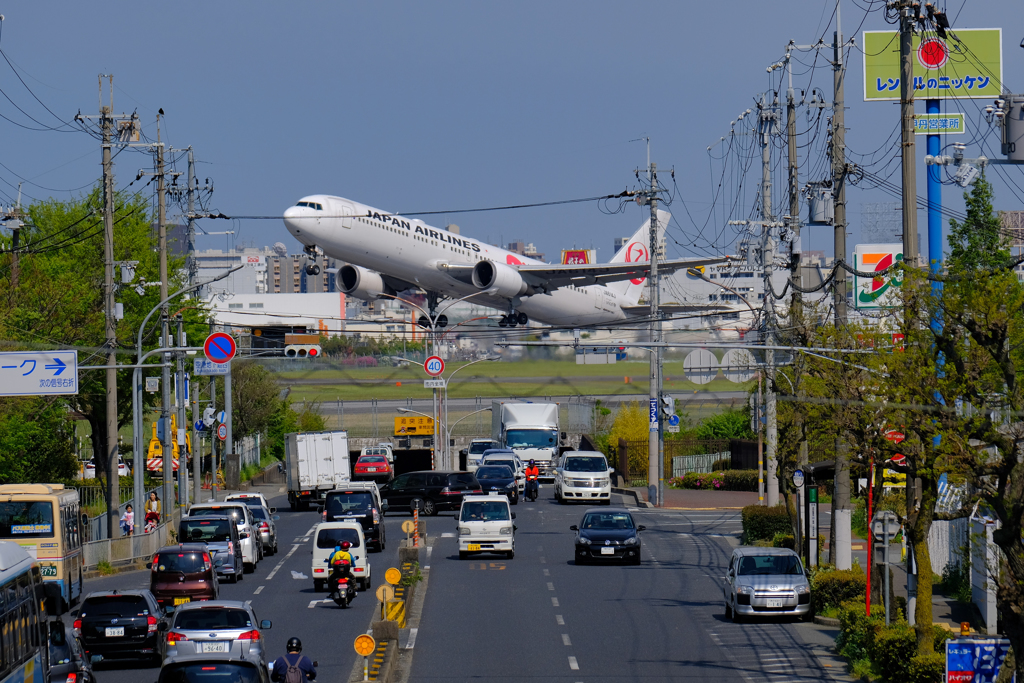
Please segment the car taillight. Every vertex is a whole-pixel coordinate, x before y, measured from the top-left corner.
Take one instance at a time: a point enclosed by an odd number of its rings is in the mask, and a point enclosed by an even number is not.
[[[67,675],[66,682],[64,683],[77,683],[77,674],[75,673],[70,673]]]
[[[373,519],[373,523],[375,524],[379,524],[380,522],[380,517],[379,512],[375,509],[372,510]]]
[[[245,632],[239,635],[238,638],[240,640],[249,640],[256,641],[260,640],[260,634],[258,630],[250,630],[252,631]]]
[[[233,555],[234,554],[233,541],[229,541],[228,544],[228,551],[229,555]]]
[[[169,645],[173,645],[177,642],[181,642],[190,640],[184,634],[176,632],[169,632],[166,637],[166,641]]]
[[[154,555],[151,561],[151,567],[153,572],[157,572],[158,570],[158,563],[159,555]]]
[[[445,487],[440,491],[440,495],[460,495],[464,492],[458,491],[452,491],[449,487]]]
[[[265,521],[260,523],[260,524],[261,531],[268,532],[269,534],[270,529],[269,524]]]
[[[207,571],[211,569],[213,565],[211,557],[208,553],[203,553],[204,571]]]
[[[81,630],[82,623],[81,619],[76,619],[73,623],[73,628],[76,632]]]
[[[147,627],[148,625],[147,632],[149,633],[153,633],[157,631],[157,620],[154,616],[150,615],[147,618]]]

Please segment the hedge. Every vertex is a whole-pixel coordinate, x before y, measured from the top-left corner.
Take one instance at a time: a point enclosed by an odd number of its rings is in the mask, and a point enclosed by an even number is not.
[[[752,505],[742,508],[743,544],[750,544],[756,541],[773,541],[777,534],[792,534],[792,528],[787,509],[782,505],[771,507],[756,505]]]
[[[907,679],[907,683],[940,683],[945,675],[945,656],[937,652],[925,654],[918,654],[911,659]]]
[[[917,653],[915,629],[899,616],[888,626],[884,626],[884,612],[881,605],[873,605],[870,619],[865,616],[864,594],[853,600],[842,603],[839,612],[840,632],[836,639],[836,650],[849,661],[852,668],[858,662],[869,661],[871,670],[879,674],[892,683],[940,683],[945,672],[944,649],[944,641],[951,636],[945,629],[934,628],[934,645],[936,652],[922,655]]]
[[[882,626],[874,635],[869,652],[869,656],[879,672],[889,681],[908,681],[911,660],[917,653],[916,635],[913,627],[904,621],[896,621],[887,626]]]
[[[682,477],[675,477],[669,480],[669,485],[675,488],[699,490],[749,491],[754,492],[758,490],[758,476],[756,470],[722,470],[710,473],[688,473]]]
[[[847,570],[824,569],[814,572],[811,577],[811,597],[813,610],[818,613],[829,607],[838,608],[845,602],[854,600],[859,596],[864,596],[866,589],[866,577],[863,571],[859,571],[859,565],[857,569]]]

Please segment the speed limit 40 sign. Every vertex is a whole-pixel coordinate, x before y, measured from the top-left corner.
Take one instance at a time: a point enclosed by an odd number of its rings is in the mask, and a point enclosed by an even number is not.
[[[442,358],[438,356],[430,356],[425,360],[424,367],[426,373],[432,377],[436,377],[442,374],[445,366]]]

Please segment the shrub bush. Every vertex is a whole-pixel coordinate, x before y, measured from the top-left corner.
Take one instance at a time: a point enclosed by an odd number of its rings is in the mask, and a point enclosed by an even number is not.
[[[731,470],[731,458],[724,458],[718,460],[713,463],[711,469],[715,471],[722,470]]]
[[[853,569],[849,570],[837,570],[832,569],[815,572],[811,578],[811,593],[812,607],[815,612],[821,612],[828,607],[837,608],[846,602],[855,600],[859,596],[864,596],[866,589],[866,577],[864,573]]]
[[[867,658],[869,653],[875,632],[884,624],[884,618],[879,610],[873,610],[871,619],[866,616],[863,596],[858,596],[855,600],[842,603],[839,609],[838,616],[840,623],[840,631],[836,639],[836,650],[853,663]]]
[[[756,505],[751,505],[742,508],[743,543],[748,544],[758,540],[772,541],[777,533],[785,534],[792,533],[792,528],[787,509],[782,505],[771,507]]]
[[[913,627],[903,621],[897,621],[878,629],[874,635],[870,647],[869,654],[878,671],[889,681],[908,681],[910,672],[910,664],[917,651],[916,635]]]
[[[723,490],[725,485],[725,474],[722,472],[713,472],[711,473],[687,473],[682,479],[682,488],[697,490]]]
[[[758,477],[757,470],[727,470],[724,472],[725,486],[725,490],[734,491],[745,491],[756,492],[758,489]]]
[[[772,541],[772,547],[781,548],[795,549],[795,539],[792,534],[776,533]]]
[[[906,682],[911,683],[939,683],[943,680],[945,673],[945,660],[943,655],[938,652],[915,655],[910,661]]]

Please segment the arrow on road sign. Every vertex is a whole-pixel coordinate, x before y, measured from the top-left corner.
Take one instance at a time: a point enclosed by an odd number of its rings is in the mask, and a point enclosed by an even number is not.
[[[67,367],[65,363],[58,358],[54,358],[54,363],[45,365],[45,369],[51,369],[55,371],[54,376],[60,375]]]

